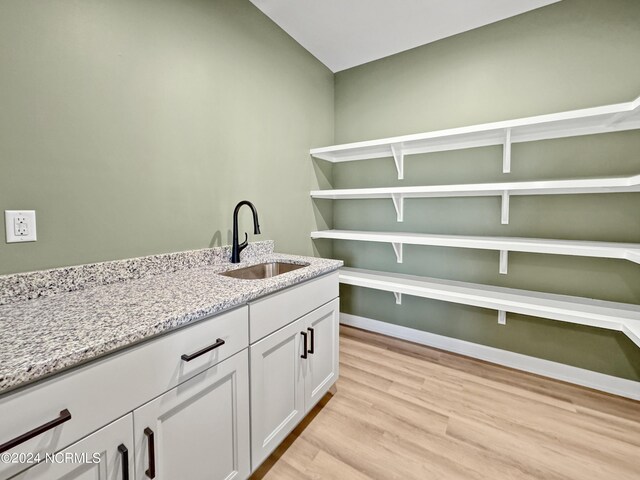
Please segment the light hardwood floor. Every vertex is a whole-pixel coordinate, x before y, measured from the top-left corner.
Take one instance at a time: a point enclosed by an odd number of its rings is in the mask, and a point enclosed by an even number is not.
[[[340,377],[334,397],[328,394],[253,476],[251,480],[364,479],[604,479],[609,480],[640,479],[640,403],[461,356],[343,326],[341,330]]]

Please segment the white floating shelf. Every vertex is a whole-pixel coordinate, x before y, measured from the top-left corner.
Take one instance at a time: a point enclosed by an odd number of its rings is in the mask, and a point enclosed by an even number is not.
[[[640,306],[629,304],[601,301],[584,298],[536,292],[408,275],[394,274],[342,267],[339,274],[341,283],[380,290],[393,292],[397,300],[402,294],[497,310],[499,314],[500,324],[505,322],[507,312],[528,315],[560,321],[620,331],[626,334],[640,348]]]
[[[320,190],[310,191],[311,197],[321,199],[372,199],[389,198],[393,200],[396,209],[398,221],[403,221],[404,199],[411,198],[458,197],[502,196],[502,224],[508,224],[509,197],[519,195],[545,195],[611,193],[640,192],[640,175],[627,177],[617,177],[539,181],[488,183],[472,184],[370,188],[354,189]]]
[[[482,124],[409,135],[311,149],[310,154],[314,157],[332,162],[341,162],[390,157],[394,159],[399,179],[403,179],[404,157],[408,155],[495,145],[503,145],[503,172],[508,173],[511,168],[511,144],[516,143],[548,139],[630,130],[640,128],[640,97],[631,102],[543,115],[512,120]]]
[[[500,196],[505,190],[511,195],[541,195],[566,194],[640,192],[640,175],[626,177],[615,177],[582,179],[512,182],[425,186],[368,188],[356,189],[317,190],[309,192],[313,198],[334,199],[364,199],[391,198],[395,195],[400,195],[405,198],[452,197],[473,196]]]
[[[392,244],[397,257],[398,263],[402,263],[402,247],[405,244],[491,250],[500,251],[500,273],[507,274],[507,268],[508,252],[523,252],[620,259],[640,263],[640,244],[561,240],[508,237],[490,237],[434,234],[400,233],[365,231],[326,230],[311,232],[311,239],[326,239],[349,240],[388,243]]]

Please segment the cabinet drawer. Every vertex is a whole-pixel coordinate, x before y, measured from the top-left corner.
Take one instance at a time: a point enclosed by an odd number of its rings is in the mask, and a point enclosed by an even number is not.
[[[63,448],[105,425],[247,347],[248,343],[248,307],[244,307],[199,322],[92,362],[29,387],[0,397],[0,417],[2,424],[0,431],[0,445],[56,418],[66,409],[71,413],[71,419],[13,448],[10,452],[52,453]],[[5,464],[0,462],[0,478],[5,478],[22,470],[29,465]],[[196,353],[215,343],[220,338],[224,344],[187,362],[180,357]]]
[[[133,463],[134,459],[133,440],[133,414],[128,414],[67,448],[56,454],[55,462],[43,460],[38,464],[20,474],[11,480],[79,480],[83,479],[106,480],[121,480],[128,477],[133,480]],[[72,455],[75,457],[74,461],[64,460]]]
[[[339,287],[338,272],[336,271],[313,280],[271,295],[265,298],[249,304],[250,331],[250,340],[252,344],[322,305],[339,296]]]

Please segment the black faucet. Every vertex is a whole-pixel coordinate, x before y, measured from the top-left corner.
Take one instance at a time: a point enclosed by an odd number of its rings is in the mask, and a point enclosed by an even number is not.
[[[254,226],[254,234],[260,234],[260,229],[257,211],[254,205],[250,202],[246,200],[243,200],[236,205],[233,215],[233,239],[231,263],[240,263],[240,253],[248,244],[248,236],[245,231],[245,240],[241,243],[238,242],[238,215],[239,211],[244,204],[250,207],[252,211]]]

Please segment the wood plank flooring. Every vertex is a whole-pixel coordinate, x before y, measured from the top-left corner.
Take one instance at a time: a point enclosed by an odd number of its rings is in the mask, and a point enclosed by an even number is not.
[[[338,479],[342,480],[391,479],[593,479],[640,480],[640,403],[461,356],[355,329],[341,326],[340,375],[335,396],[327,395],[251,478],[269,480]]]

